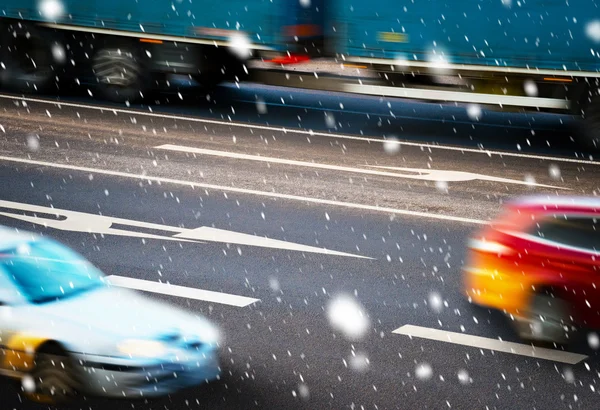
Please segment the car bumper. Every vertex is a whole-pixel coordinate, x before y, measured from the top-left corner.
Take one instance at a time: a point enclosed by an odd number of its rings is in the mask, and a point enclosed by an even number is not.
[[[85,379],[85,391],[89,394],[106,397],[135,398],[162,396],[189,387],[201,384],[218,378],[220,371],[218,356],[216,350],[206,350],[197,354],[189,355],[179,362],[176,357],[165,360],[155,361],[151,363],[133,363],[129,361],[102,357],[92,357],[87,355],[79,358],[83,364],[83,375]]]
[[[466,267],[463,269],[464,285],[465,292],[472,302],[478,305],[497,309],[516,316],[527,307],[529,299],[529,290],[531,286],[522,275],[515,275],[494,270],[478,267]]]

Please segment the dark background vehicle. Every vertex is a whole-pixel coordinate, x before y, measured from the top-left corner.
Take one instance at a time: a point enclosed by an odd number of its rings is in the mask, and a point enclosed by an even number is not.
[[[316,85],[298,85],[354,93],[482,105],[494,108],[568,113],[583,119],[582,140],[592,148],[597,146],[600,129],[600,100],[598,94],[598,53],[595,49],[600,41],[600,15],[593,0],[585,0],[572,4],[535,0],[524,2],[501,1],[455,2],[424,0],[401,3],[384,0],[355,2],[347,0],[316,0],[232,1],[225,5],[213,0],[197,2],[88,2],[45,0],[40,2],[5,0],[2,4],[0,57],[2,86],[18,90],[38,90],[87,82],[91,94],[118,101],[130,101],[157,87],[169,85],[168,74],[184,74],[207,88],[228,80],[241,81],[248,74],[247,59],[298,53],[320,56],[361,64],[380,76],[378,81],[352,81],[333,87],[327,81]]]

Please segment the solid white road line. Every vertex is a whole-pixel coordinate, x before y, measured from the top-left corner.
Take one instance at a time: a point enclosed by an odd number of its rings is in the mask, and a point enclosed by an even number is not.
[[[368,169],[318,163],[280,158],[221,151],[167,144],[164,144],[153,148],[157,149],[211,156],[263,162],[271,164],[278,164],[355,173],[370,175],[429,181],[435,181],[452,182],[477,180],[522,185],[533,186],[557,189],[569,189],[549,185],[539,184],[532,182],[502,178],[460,171],[389,167],[367,165],[368,167],[401,171],[411,173],[404,173],[372,170]]]
[[[406,98],[441,101],[453,101],[465,103],[487,104],[513,106],[536,108],[563,109],[568,109],[570,105],[568,100],[561,99],[519,96],[488,94],[470,92],[409,88],[360,84],[343,84],[343,90],[347,92],[360,94]]]
[[[143,111],[132,109],[125,109],[103,106],[53,101],[43,99],[0,94],[0,98],[5,99],[26,101],[57,106],[62,106],[93,110],[102,112],[121,113],[129,115],[137,115],[155,118],[161,118],[225,126],[258,130],[263,130],[304,135],[351,140],[365,142],[383,143],[384,139],[312,131],[312,130],[307,131],[303,130],[244,123],[236,123],[229,121],[223,121],[168,114]],[[523,158],[561,162],[600,165],[600,161],[588,160],[573,158],[546,156],[542,155],[518,153],[506,151],[486,150],[456,146],[440,145],[394,140],[386,140],[390,145],[395,144],[402,146],[406,146],[417,147],[425,149],[433,149],[473,153],[488,155],[497,155],[501,157],[510,157]]]
[[[554,361],[573,365],[587,358],[585,355],[552,349],[536,347],[529,345],[510,342],[459,333],[424,327],[411,325],[405,325],[393,331],[393,333],[443,342],[467,346],[513,354]]]
[[[107,280],[110,285],[132,289],[156,293],[210,302],[239,307],[244,307],[254,303],[261,299],[258,299],[235,295],[175,285],[126,277],[112,275],[107,277]]]
[[[487,224],[488,221],[462,217],[406,210],[379,206],[344,202],[324,199],[277,193],[209,184],[200,183],[189,181],[135,174],[63,164],[19,158],[0,156],[0,161],[4,161],[62,169],[85,172],[139,180],[166,183],[185,186],[194,188],[213,189],[218,191],[222,191],[295,201],[325,205],[344,207],[346,208],[402,215],[473,224]]]

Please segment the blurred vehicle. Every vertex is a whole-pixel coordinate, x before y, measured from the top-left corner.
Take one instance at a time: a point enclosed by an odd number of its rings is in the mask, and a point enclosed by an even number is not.
[[[377,71],[385,81],[383,85],[347,84],[346,91],[424,100],[459,102],[501,108],[569,113],[584,118],[585,129],[581,136],[588,145],[600,147],[600,98],[598,94],[599,67],[600,13],[595,0],[581,0],[575,3],[540,0],[517,1],[507,0],[481,1],[455,0],[451,1],[417,0],[409,2],[399,2],[392,0],[330,0],[327,4],[326,44],[347,62]]]
[[[0,361],[0,374],[19,380],[29,398],[43,402],[63,402],[82,394],[116,397],[145,397],[162,395],[217,378],[219,374],[218,351],[219,330],[206,320],[144,297],[132,291],[112,287],[101,272],[85,259],[66,247],[52,240],[0,227],[0,335],[2,346]]]
[[[288,51],[307,50],[312,44],[316,47],[322,37],[322,14],[319,7],[323,0],[283,0],[273,1],[251,0],[231,0],[224,3],[218,0],[170,1],[107,0],[103,1],[74,0],[3,0],[0,9],[0,81],[4,87],[32,92],[52,88],[64,88],[70,85],[84,86],[92,94],[111,100],[124,102],[139,99],[154,88],[167,87],[170,74],[188,76],[205,87],[212,87],[223,81],[239,80],[248,73],[245,61],[261,52],[284,53]]]
[[[32,91],[72,83],[81,84],[82,67],[90,67],[88,92],[119,101],[129,101],[162,84],[170,84],[165,74],[183,74],[206,86],[233,79],[241,80],[249,72],[244,61],[274,53],[280,56],[272,61],[283,63],[307,61],[297,53],[334,58],[376,72],[379,80],[354,80],[338,84],[327,81],[305,83],[303,79],[286,85],[335,91],[433,101],[447,101],[501,108],[568,113],[584,118],[584,142],[596,147],[600,136],[600,98],[598,90],[600,74],[600,12],[594,0],[580,0],[575,3],[540,0],[519,1],[503,0],[476,2],[464,0],[445,1],[417,0],[402,2],[391,0],[232,0],[225,3],[214,0],[164,2],[129,0],[95,2],[79,0],[3,0],[0,21],[0,80],[4,87],[20,88]]]
[[[470,300],[479,305],[503,311],[514,319],[516,329],[522,338],[533,341],[567,343],[573,330],[580,328],[600,328],[600,199],[577,197],[528,197],[509,204],[502,216],[474,236],[470,242],[468,259],[464,268],[464,288]]]

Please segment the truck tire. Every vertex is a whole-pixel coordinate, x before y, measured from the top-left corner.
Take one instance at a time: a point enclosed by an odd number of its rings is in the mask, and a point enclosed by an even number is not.
[[[136,50],[131,46],[126,44],[122,45],[110,45],[99,48],[92,58],[92,71],[97,84],[96,89],[102,98],[118,103],[131,102],[141,100],[147,84],[147,77],[143,62]]]
[[[63,63],[56,60],[53,51],[53,47],[61,47],[53,39],[52,31],[38,29],[35,25],[19,22],[0,23],[0,85],[6,89],[18,92],[38,92],[47,91],[55,85],[56,74],[55,69]]]

